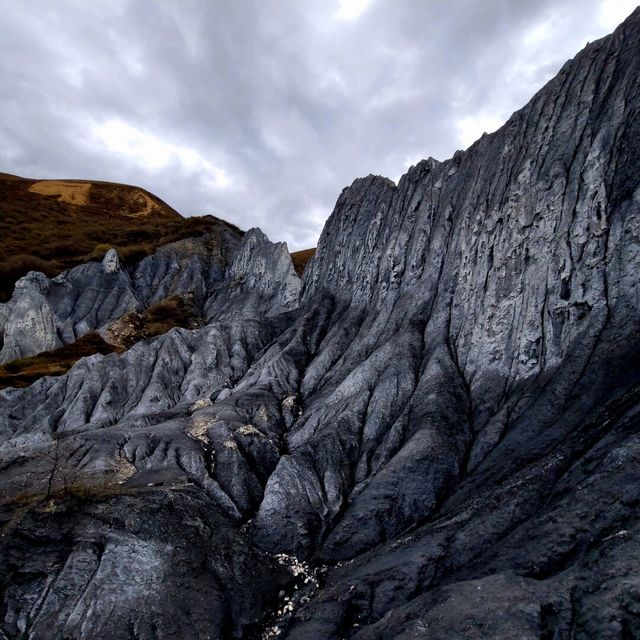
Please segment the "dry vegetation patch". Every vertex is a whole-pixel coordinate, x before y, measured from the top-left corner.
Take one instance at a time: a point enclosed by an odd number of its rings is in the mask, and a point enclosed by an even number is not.
[[[29,191],[35,193],[45,196],[56,196],[58,201],[69,204],[80,205],[85,205],[88,203],[91,184],[87,182],[81,182],[47,180],[34,183],[29,187]]]
[[[122,349],[128,349],[141,340],[161,335],[173,328],[180,328],[193,329],[202,326],[202,320],[193,302],[192,297],[187,295],[183,296],[176,295],[156,303],[141,313],[134,311],[125,314],[110,325],[106,331],[108,341]]]
[[[97,332],[92,332],[83,336],[73,343],[59,348],[32,356],[12,361],[0,366],[0,388],[10,387],[21,387],[28,386],[43,376],[57,376],[65,373],[81,358],[99,353],[106,354],[121,351],[118,348],[108,343]]]

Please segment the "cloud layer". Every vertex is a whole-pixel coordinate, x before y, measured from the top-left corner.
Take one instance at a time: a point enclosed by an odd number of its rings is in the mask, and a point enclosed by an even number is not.
[[[259,225],[273,240],[286,240],[292,250],[314,245],[340,191],[356,177],[376,172],[397,179],[410,165],[427,156],[443,159],[501,124],[588,42],[608,33],[633,10],[636,2],[623,0],[439,0],[219,0],[110,0],[102,3],[79,0],[0,0],[3,21],[0,25],[0,170],[30,177],[68,177],[119,181],[146,187],[186,215],[212,213],[246,228]]]

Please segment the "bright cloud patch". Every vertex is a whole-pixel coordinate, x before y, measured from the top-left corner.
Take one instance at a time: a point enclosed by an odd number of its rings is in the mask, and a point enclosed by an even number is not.
[[[599,20],[602,26],[609,30],[614,28],[631,14],[637,5],[637,0],[603,0],[599,12]]]
[[[339,6],[335,16],[345,20],[352,20],[359,17],[366,9],[370,3],[370,0],[339,0]]]
[[[135,163],[152,170],[159,170],[172,163],[177,162],[190,172],[200,174],[212,187],[223,187],[228,186],[229,180],[224,170],[215,166],[194,149],[169,142],[151,133],[137,129],[131,125],[118,120],[111,120],[97,127],[96,134],[98,139],[112,152],[126,156]]]
[[[525,33],[523,39],[523,44],[526,46],[536,46],[549,40],[553,34],[554,31],[553,26],[553,20],[548,19],[535,25],[527,31]]]
[[[464,149],[468,147],[485,133],[490,133],[496,130],[505,122],[505,118],[498,117],[490,114],[479,114],[477,115],[470,115],[463,118],[457,122],[458,134],[458,138]]]

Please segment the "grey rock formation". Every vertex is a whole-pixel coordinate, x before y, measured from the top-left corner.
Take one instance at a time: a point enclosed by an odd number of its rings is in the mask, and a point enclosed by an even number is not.
[[[640,13],[638,9],[613,35],[589,45],[501,129],[445,162],[425,159],[395,183],[376,176],[358,180],[341,194],[300,287],[282,248],[250,231],[215,285],[200,289],[209,324],[195,331],[177,330],[135,346],[125,354],[85,358],[63,377],[42,379],[28,388],[0,391],[1,536],[0,600],[6,637],[386,639],[391,638],[640,638],[640,512],[640,94]],[[144,305],[165,280],[138,276],[147,283]],[[162,270],[149,262],[148,274]]]
[[[57,334],[55,318],[47,299],[51,289],[51,281],[43,274],[36,272],[31,272],[16,282],[13,298],[9,302],[0,305],[0,334],[3,346],[0,352],[0,362],[5,362],[60,346],[61,342]]]
[[[189,293],[193,294],[196,303],[200,308],[205,302],[214,288],[224,280],[226,270],[238,249],[241,240],[238,236],[225,231],[218,234],[197,238],[192,238],[176,242],[161,248],[153,255],[142,260],[137,266],[132,277],[133,287],[145,307],[173,295]]]
[[[294,310],[298,305],[301,284],[299,278],[293,269],[286,243],[272,243],[260,229],[251,229],[245,234],[243,241],[225,274],[225,280],[213,290],[204,307],[205,319],[210,320],[223,314],[230,309],[237,311],[246,310],[274,315]]]
[[[208,320],[241,300],[243,305],[255,307],[257,302],[274,314],[297,307],[300,282],[292,267],[286,244],[280,242],[272,248],[272,244],[260,230],[252,229],[243,240],[227,231],[202,237],[183,240],[163,247],[130,270],[124,269],[114,248],[108,251],[101,263],[89,263],[70,270],[50,280],[40,273],[33,272],[18,281],[13,298],[0,308],[0,337],[3,341],[0,362],[7,362],[70,343],[92,330],[100,330],[106,337],[108,324],[130,311],[140,311],[172,295],[189,295]]]

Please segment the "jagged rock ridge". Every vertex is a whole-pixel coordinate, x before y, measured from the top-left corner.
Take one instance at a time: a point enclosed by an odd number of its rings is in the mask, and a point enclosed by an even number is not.
[[[262,247],[271,244],[260,230],[253,229],[242,239],[225,231],[196,238],[182,240],[163,247],[154,254],[142,260],[132,269],[124,269],[115,250],[110,248],[101,263],[91,262],[74,268],[51,279],[38,272],[31,272],[17,282],[13,297],[5,304],[0,304],[0,362],[6,362],[69,344],[88,332],[100,329],[108,338],[110,323],[130,312],[138,312],[171,296],[187,294],[207,321],[221,311],[223,297],[242,298],[245,305],[250,304],[247,293],[251,292],[260,297],[277,289],[282,292],[282,305],[270,312],[280,312],[296,307],[300,281],[291,269],[286,244],[278,243],[276,251],[261,252]],[[254,251],[263,257],[259,260],[253,256]],[[250,262],[256,268],[247,271]],[[242,284],[247,277],[251,282]]]
[[[3,630],[10,637],[390,638],[640,638],[639,526],[640,290],[640,13],[639,9],[611,36],[589,45],[501,129],[443,163],[426,159],[395,184],[378,176],[361,179],[342,192],[304,277],[296,310],[296,280],[286,254],[256,234],[265,251],[239,250],[201,330],[176,330],[118,355],[87,358],[59,379],[43,379],[26,389],[0,392],[3,478]],[[287,570],[306,560],[311,567],[307,584],[296,584]]]

